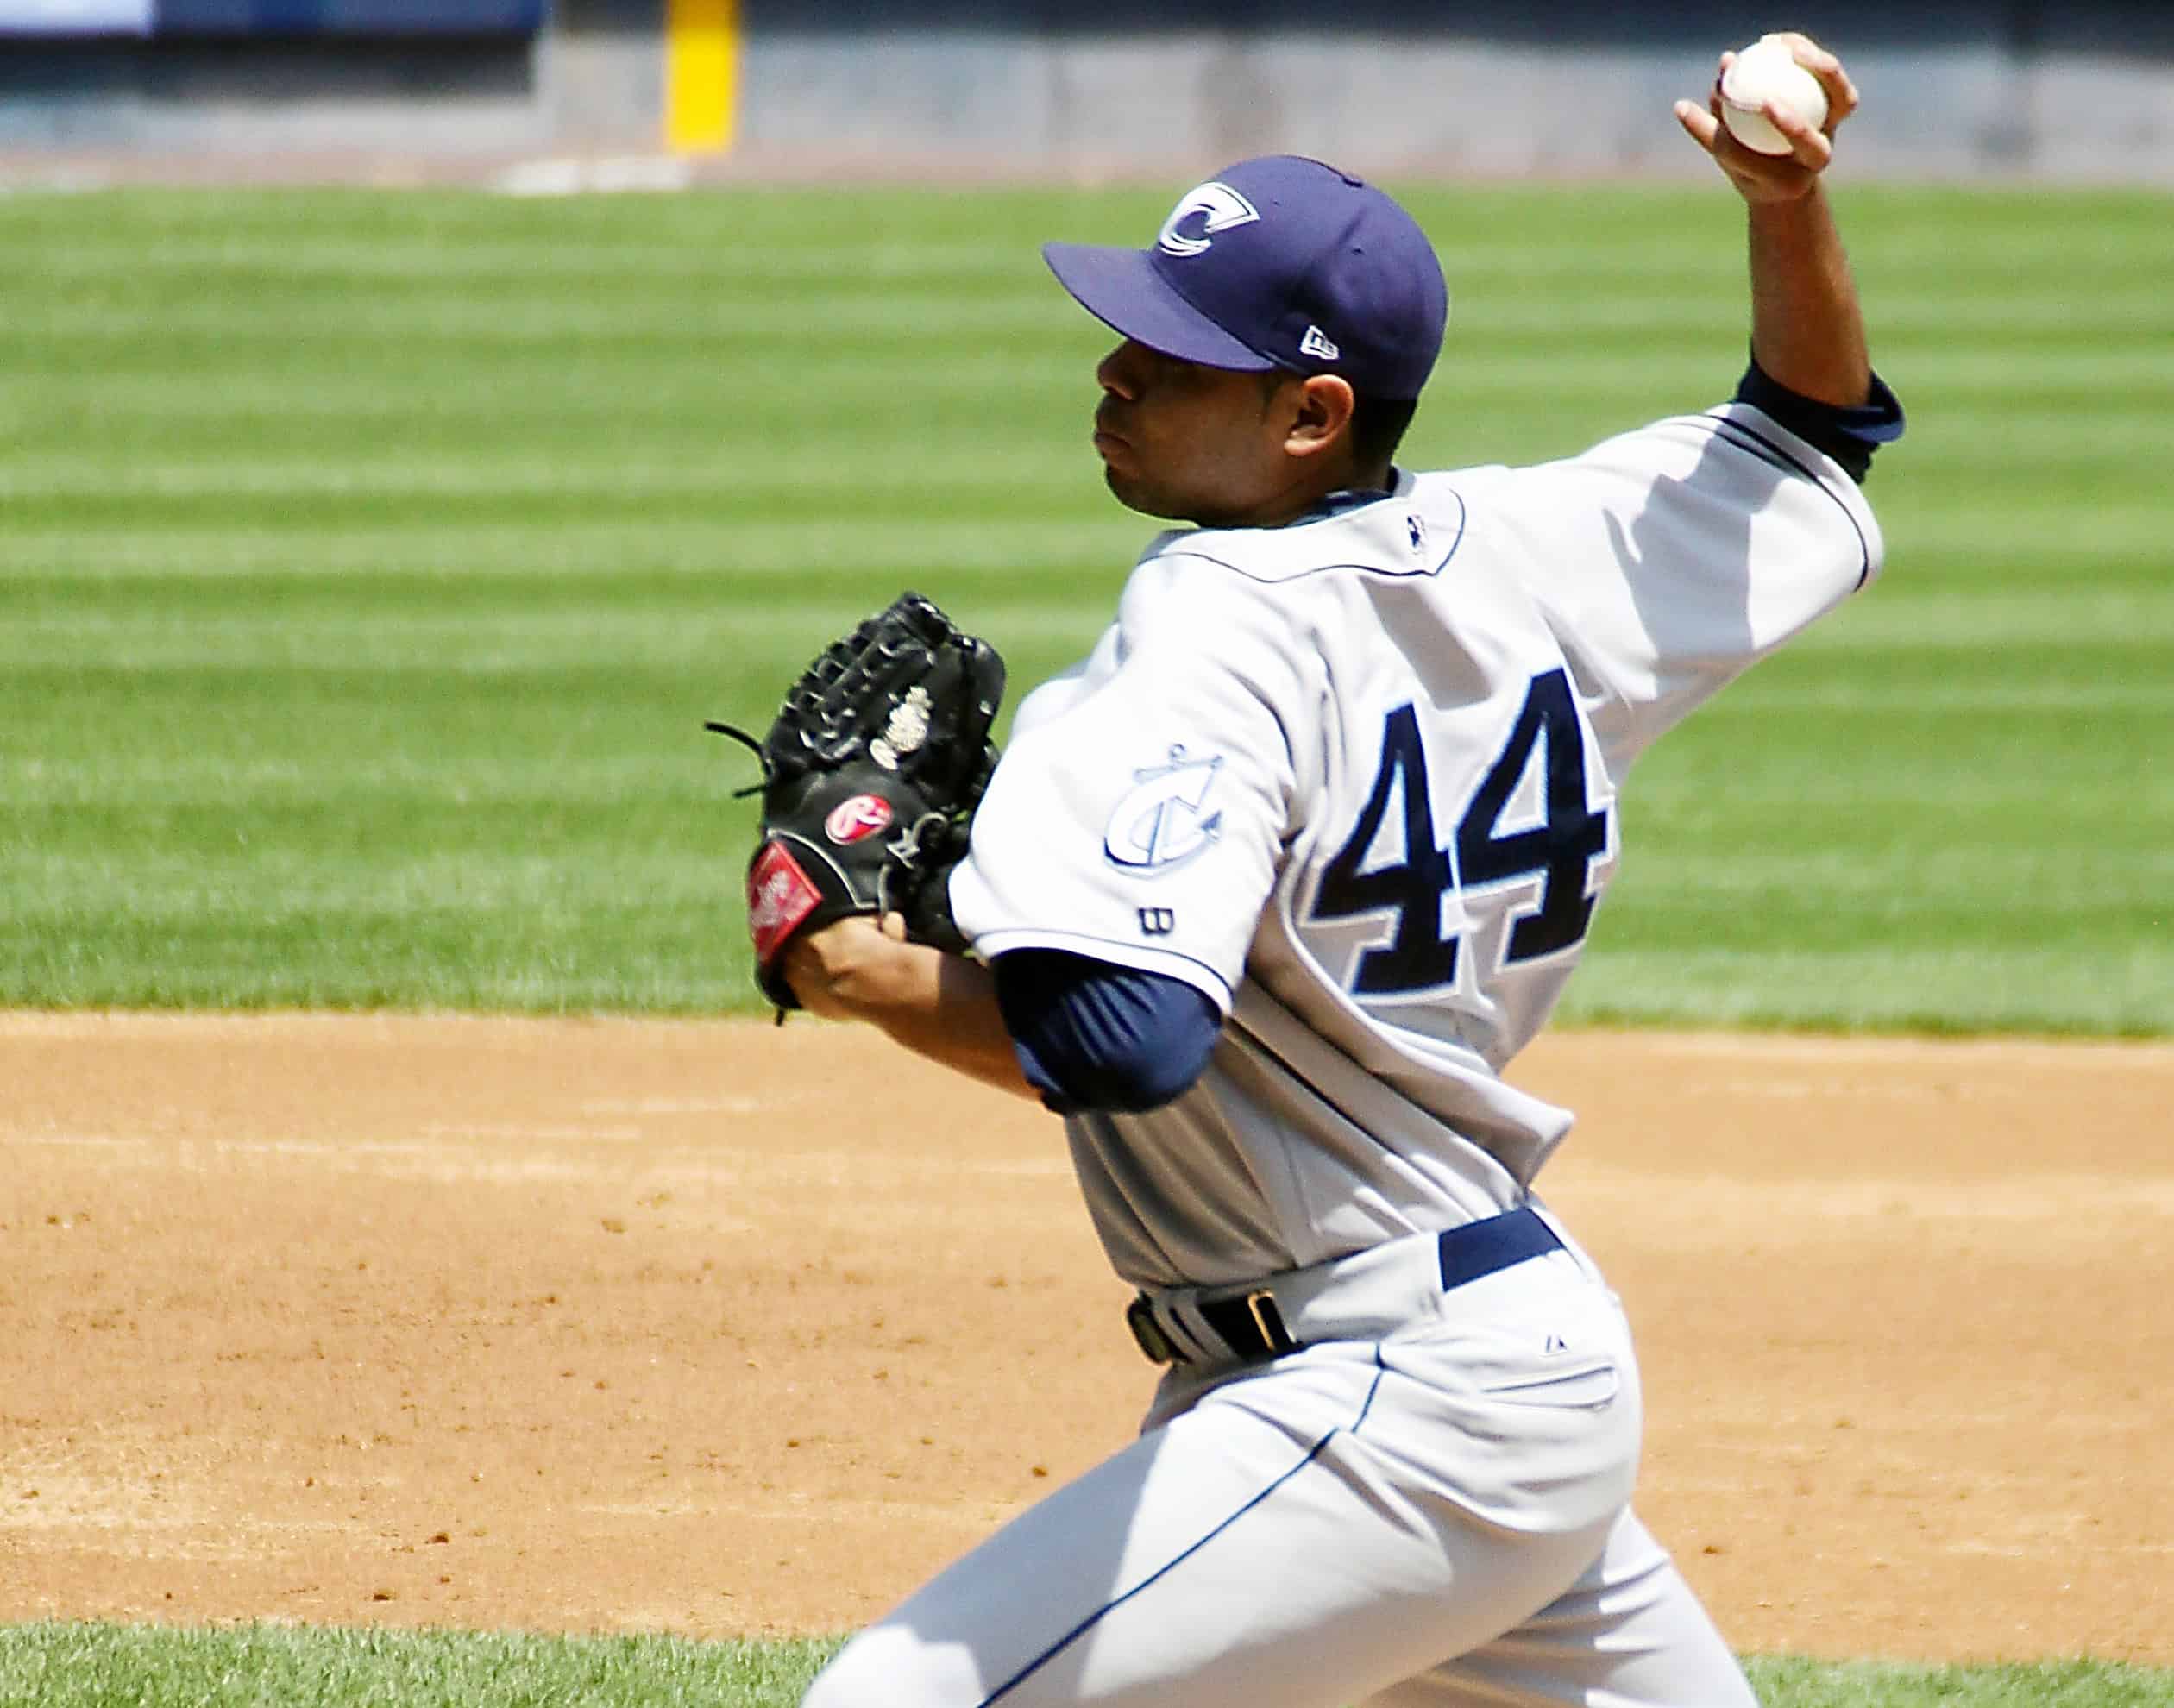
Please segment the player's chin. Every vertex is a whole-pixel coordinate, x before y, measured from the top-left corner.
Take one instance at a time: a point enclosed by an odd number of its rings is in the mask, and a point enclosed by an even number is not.
[[[1137,477],[1111,464],[1105,463],[1105,484],[1120,503],[1138,513],[1161,520],[1187,520],[1186,513],[1168,494],[1153,491],[1139,480]]]

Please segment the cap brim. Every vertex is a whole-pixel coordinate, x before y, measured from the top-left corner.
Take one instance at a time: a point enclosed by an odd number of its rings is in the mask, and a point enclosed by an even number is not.
[[[1279,366],[1226,331],[1196,308],[1163,278],[1145,250],[1053,242],[1043,245],[1043,257],[1060,285],[1091,314],[1123,336],[1166,355],[1211,367],[1266,372]]]

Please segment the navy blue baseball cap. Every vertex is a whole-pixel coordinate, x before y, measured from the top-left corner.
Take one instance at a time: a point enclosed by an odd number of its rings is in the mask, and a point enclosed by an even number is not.
[[[1416,400],[1438,356],[1447,318],[1448,296],[1438,259],[1418,224],[1392,198],[1364,181],[1316,160],[1282,154],[1240,161],[1185,194],[1165,222],[1153,247],[1141,250],[1050,242],[1042,254],[1059,282],[1088,311],[1119,333],[1172,357],[1227,369],[1340,374],[1362,396]]]

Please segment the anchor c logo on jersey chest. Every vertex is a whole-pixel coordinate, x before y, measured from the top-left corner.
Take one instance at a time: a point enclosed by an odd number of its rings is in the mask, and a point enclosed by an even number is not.
[[[1166,763],[1134,771],[1134,786],[1118,800],[1105,827],[1104,853],[1110,864],[1135,876],[1153,876],[1190,863],[1221,838],[1222,812],[1209,803],[1223,762],[1222,755],[1191,756],[1181,744],[1171,746]]]

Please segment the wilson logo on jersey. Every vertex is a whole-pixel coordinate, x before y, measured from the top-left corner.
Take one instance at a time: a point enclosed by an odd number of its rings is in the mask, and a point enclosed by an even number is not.
[[[1242,194],[1219,182],[1209,180],[1188,192],[1179,201],[1164,223],[1158,236],[1158,247],[1166,254],[1182,258],[1203,254],[1211,247],[1213,235],[1260,220],[1261,215]],[[1202,235],[1191,236],[1179,230],[1182,224],[1195,215],[1203,216]]]
[[[1222,822],[1221,809],[1210,810],[1207,803],[1223,762],[1221,755],[1190,758],[1182,744],[1171,747],[1166,764],[1134,771],[1135,786],[1119,800],[1107,823],[1104,843],[1106,858],[1120,869],[1143,875],[1153,875],[1188,863],[1219,839]]]

